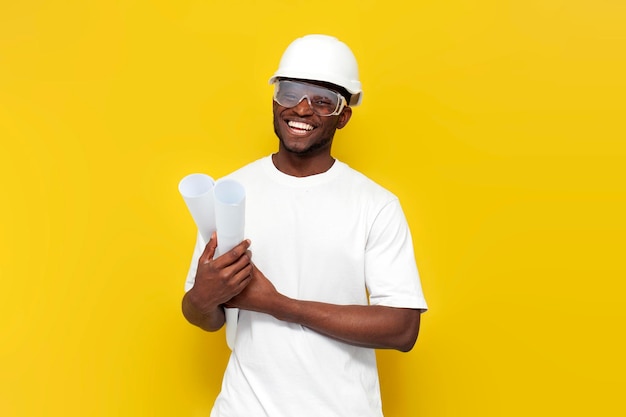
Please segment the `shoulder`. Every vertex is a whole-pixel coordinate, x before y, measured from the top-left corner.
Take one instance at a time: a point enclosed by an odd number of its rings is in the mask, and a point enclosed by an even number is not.
[[[259,177],[266,169],[270,156],[266,156],[249,163],[238,169],[226,175],[224,178],[229,178],[237,180],[237,181],[246,182]]]
[[[398,200],[396,195],[372,179],[361,172],[354,169],[347,164],[340,161],[336,161],[339,165],[342,175],[339,176],[340,180],[351,190],[361,196],[378,202],[382,204],[386,204]]]

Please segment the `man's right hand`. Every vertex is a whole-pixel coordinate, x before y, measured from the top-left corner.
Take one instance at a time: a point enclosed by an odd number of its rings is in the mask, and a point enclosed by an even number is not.
[[[205,247],[199,259],[194,285],[185,295],[183,299],[183,313],[189,322],[208,331],[216,331],[224,325],[224,313],[222,305],[241,292],[249,284],[252,267],[248,250],[250,244],[250,240],[245,240],[226,253],[214,259],[217,246],[217,240],[215,232]]]

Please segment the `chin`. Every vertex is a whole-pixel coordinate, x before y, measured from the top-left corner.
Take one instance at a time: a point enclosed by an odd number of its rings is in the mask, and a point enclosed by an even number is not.
[[[311,147],[297,147],[289,145],[286,141],[279,137],[279,139],[283,149],[288,152],[296,155],[303,156],[304,156],[310,153],[311,149]]]

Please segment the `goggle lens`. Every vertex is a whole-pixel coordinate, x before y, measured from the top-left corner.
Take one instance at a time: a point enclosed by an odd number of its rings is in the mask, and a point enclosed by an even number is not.
[[[339,93],[323,87],[311,84],[287,80],[280,80],[275,84],[274,99],[278,104],[284,107],[289,108],[297,106],[305,97],[311,109],[317,114],[321,116],[330,116],[340,114],[346,104],[345,98]]]

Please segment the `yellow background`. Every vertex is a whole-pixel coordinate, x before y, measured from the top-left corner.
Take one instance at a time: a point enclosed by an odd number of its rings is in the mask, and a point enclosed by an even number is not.
[[[333,34],[350,45],[360,61],[365,100],[335,140],[335,155],[399,195],[411,226],[423,285],[430,306],[416,347],[411,353],[379,352],[385,416],[615,416],[625,414],[624,297],[626,230],[626,127],[626,3],[618,0],[408,1],[166,1],[2,0],[0,4],[0,309],[0,416],[208,416],[228,354],[222,333],[206,334],[184,322],[179,306],[195,236],[194,225],[175,187],[184,174],[200,171],[217,178],[277,148],[271,125],[271,88],[266,84],[288,42],[299,35],[317,32]]]

